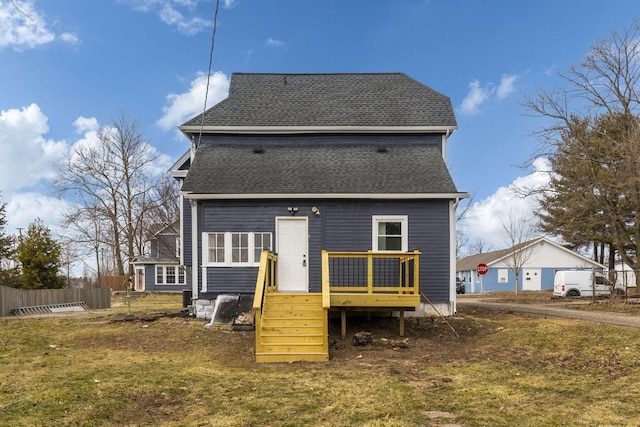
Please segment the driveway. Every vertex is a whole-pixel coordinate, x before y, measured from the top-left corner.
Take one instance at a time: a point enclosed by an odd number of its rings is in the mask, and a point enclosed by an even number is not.
[[[527,304],[509,303],[494,301],[487,299],[474,297],[458,296],[457,303],[460,306],[472,306],[505,311],[519,312],[566,318],[636,328],[640,328],[640,316],[631,314],[588,310],[582,310],[576,307],[580,302],[569,305],[557,306],[546,304]]]

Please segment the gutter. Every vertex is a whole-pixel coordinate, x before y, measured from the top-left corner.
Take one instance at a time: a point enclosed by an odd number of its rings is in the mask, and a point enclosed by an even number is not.
[[[470,194],[461,192],[453,193],[400,193],[378,194],[352,193],[274,193],[234,194],[199,194],[191,192],[180,192],[186,199],[193,200],[236,200],[259,199],[365,199],[400,200],[437,199],[456,200],[456,205],[462,198],[468,198]]]
[[[454,131],[457,130],[457,126],[348,126],[206,126],[202,127],[198,126],[180,126],[179,129],[191,141],[190,135],[202,133],[203,135],[213,133],[236,134],[289,134],[312,133],[445,133],[447,137]]]

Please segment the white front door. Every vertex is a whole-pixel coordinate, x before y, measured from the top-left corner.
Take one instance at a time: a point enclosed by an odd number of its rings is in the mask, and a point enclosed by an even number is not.
[[[525,290],[540,291],[541,289],[541,269],[523,269],[522,280],[522,290],[525,291]]]
[[[276,218],[276,251],[278,256],[277,263],[277,286],[279,291],[286,292],[308,292],[308,262],[307,245],[308,241],[307,230],[307,217],[283,217],[281,218]]]

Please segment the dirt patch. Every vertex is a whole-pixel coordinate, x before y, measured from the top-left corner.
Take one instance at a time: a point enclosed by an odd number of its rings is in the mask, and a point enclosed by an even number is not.
[[[349,317],[347,323],[347,334],[345,338],[341,338],[341,325],[339,319],[331,319],[329,327],[330,363],[348,369],[361,368],[384,369],[391,375],[404,375],[415,379],[417,371],[427,363],[447,363],[466,359],[472,355],[471,344],[496,331],[491,322],[492,318],[504,317],[504,313],[500,313],[482,308],[469,307],[446,321],[440,318],[405,318],[405,333],[403,337],[399,336],[399,319],[392,317]],[[364,346],[354,346],[352,336],[361,331],[370,332],[372,337],[371,344]],[[480,315],[483,320],[476,320]]]
[[[334,368],[350,370],[368,368],[387,371],[391,375],[415,376],[415,370],[427,363],[446,363],[458,360],[464,360],[472,355],[473,343],[496,331],[491,319],[504,318],[505,313],[479,307],[466,307],[456,316],[445,320],[441,318],[405,318],[405,334],[401,337],[399,333],[399,321],[397,317],[381,317],[349,316],[347,322],[347,335],[342,339],[340,319],[329,319],[329,364]],[[201,320],[176,317],[169,312],[167,322],[162,322],[162,328],[179,329],[188,329],[192,339],[182,335],[182,339],[188,339],[191,345],[225,350],[216,354],[216,358],[227,358],[232,367],[254,363],[255,335],[253,331],[229,331],[222,328],[205,329],[206,323]],[[83,345],[123,350],[136,350],[151,354],[156,352],[169,353],[179,353],[184,351],[184,340],[157,340],[157,336],[124,333],[115,330],[108,333],[92,334],[85,338]],[[150,316],[113,316],[108,323],[121,324],[129,328],[149,328],[162,314]],[[371,333],[371,343],[363,346],[353,345],[353,335],[363,331]]]

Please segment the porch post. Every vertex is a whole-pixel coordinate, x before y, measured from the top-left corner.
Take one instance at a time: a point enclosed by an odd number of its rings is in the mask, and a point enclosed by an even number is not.
[[[343,308],[341,311],[341,336],[343,339],[346,338],[346,310]]]
[[[372,251],[370,248],[368,251],[368,273],[367,277],[368,283],[367,282],[368,288],[368,294],[373,294],[373,262]]]
[[[415,249],[414,252],[414,287],[413,294],[415,295],[419,294],[420,288],[419,272],[420,268],[419,264],[419,260],[421,252],[417,249]]]

